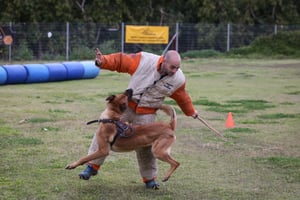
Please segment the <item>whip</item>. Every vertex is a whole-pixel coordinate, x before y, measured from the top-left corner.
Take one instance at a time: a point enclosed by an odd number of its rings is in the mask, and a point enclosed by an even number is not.
[[[218,131],[209,124],[208,125],[208,121],[207,123],[203,118],[198,115],[197,118],[199,121],[200,121],[207,127],[215,133],[215,135],[219,136],[220,137],[224,140],[227,141],[225,137]]]

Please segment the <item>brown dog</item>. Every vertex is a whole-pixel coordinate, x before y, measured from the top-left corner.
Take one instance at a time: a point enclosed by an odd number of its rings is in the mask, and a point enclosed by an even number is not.
[[[170,116],[171,116],[171,120],[169,124],[162,122],[155,122],[144,125],[134,125],[130,126],[120,121],[121,116],[127,108],[129,99],[131,98],[133,92],[132,89],[128,89],[124,93],[117,95],[112,95],[107,98],[107,108],[101,114],[99,120],[95,120],[100,123],[96,133],[98,145],[98,150],[90,155],[85,156],[74,162],[66,166],[66,169],[73,169],[96,158],[103,157],[109,155],[110,150],[118,152],[123,152],[132,151],[141,147],[152,146],[152,152],[155,157],[160,160],[170,164],[170,168],[164,177],[162,181],[167,181],[175,170],[180,164],[178,162],[171,158],[170,153],[172,144],[174,143],[176,138],[174,133],[176,125],[176,111],[170,106],[166,105],[162,105],[160,109]]]

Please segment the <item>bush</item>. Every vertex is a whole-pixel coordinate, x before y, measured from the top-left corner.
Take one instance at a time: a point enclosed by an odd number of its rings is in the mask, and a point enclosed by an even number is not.
[[[112,40],[108,40],[106,41],[99,45],[101,46],[99,47],[102,53],[105,54],[115,53],[115,49],[118,49],[118,47],[116,43],[116,41]]]
[[[21,43],[18,50],[14,55],[14,59],[17,60],[24,60],[28,61],[29,60],[33,60],[33,54],[32,50],[28,48],[28,46],[26,42],[22,42],[24,43]]]
[[[194,50],[186,52],[181,54],[183,56],[181,57],[196,58],[202,58],[217,57],[223,54],[217,51],[208,49],[209,50]]]
[[[232,57],[237,57],[241,56],[246,57],[280,57],[278,58],[282,57],[299,58],[300,56],[300,31],[296,31],[292,32],[281,32],[275,35],[264,36],[256,38],[249,46],[233,49],[229,52],[224,55],[226,55]]]
[[[79,47],[77,47],[71,50],[70,55],[70,60],[86,60],[93,59],[94,52],[95,51],[87,47],[83,46]]]

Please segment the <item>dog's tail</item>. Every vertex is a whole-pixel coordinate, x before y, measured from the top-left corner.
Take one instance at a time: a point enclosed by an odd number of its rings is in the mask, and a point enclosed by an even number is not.
[[[176,129],[177,121],[177,117],[176,112],[174,108],[172,106],[163,104],[162,106],[161,104],[160,110],[161,110],[169,116],[171,117],[170,124],[172,130],[175,130]]]

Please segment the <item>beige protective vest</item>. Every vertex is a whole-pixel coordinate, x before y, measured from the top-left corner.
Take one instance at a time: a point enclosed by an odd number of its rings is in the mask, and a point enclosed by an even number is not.
[[[157,70],[157,67],[160,56],[146,52],[142,52],[141,59],[138,67],[134,74],[133,74],[129,83],[128,88],[132,88],[134,92],[133,96],[133,100],[138,103],[138,107],[159,108],[163,101],[165,97],[172,95],[175,91],[185,83],[185,78],[183,73],[180,68],[173,76],[166,76],[162,78],[161,77]]]

